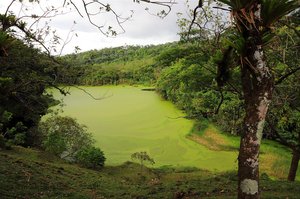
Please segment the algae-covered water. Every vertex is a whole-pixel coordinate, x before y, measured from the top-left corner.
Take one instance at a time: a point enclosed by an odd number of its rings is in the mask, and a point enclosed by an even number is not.
[[[104,152],[107,158],[106,165],[117,165],[129,160],[132,153],[142,151],[146,151],[156,162],[155,166],[162,166],[167,165],[177,167],[196,167],[211,170],[216,170],[220,171],[236,169],[237,152],[212,151],[186,138],[186,134],[188,134],[193,125],[193,121],[182,118],[184,114],[169,102],[163,100],[153,91],[142,91],[142,87],[122,86],[103,86],[101,87],[82,87],[96,98],[104,98],[100,100],[96,100],[78,88],[71,87],[70,91],[71,95],[63,97],[58,93],[54,93],[56,98],[63,98],[64,103],[63,114],[77,118],[80,124],[85,124],[96,140],[96,145],[100,147]]]

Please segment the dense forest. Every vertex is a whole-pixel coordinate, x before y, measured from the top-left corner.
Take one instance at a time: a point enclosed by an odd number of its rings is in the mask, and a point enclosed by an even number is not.
[[[299,16],[298,3],[294,1],[280,1],[280,7],[277,1],[254,1],[250,3],[243,1],[225,1],[220,1],[230,7],[235,24],[216,34],[210,34],[202,30],[198,32],[182,20],[181,25],[181,41],[158,45],[138,46],[125,46],[96,50],[56,57],[35,48],[34,42],[42,43],[30,29],[26,29],[26,24],[15,15],[7,11],[0,15],[0,137],[0,149],[7,150],[11,149],[20,150],[21,155],[25,150],[15,146],[34,147],[60,158],[90,169],[103,169],[106,158],[104,152],[96,146],[92,135],[85,126],[80,124],[73,118],[60,116],[48,109],[60,103],[52,97],[51,89],[55,89],[64,95],[68,95],[68,90],[64,90],[64,86],[142,85],[148,86],[155,89],[162,99],[170,101],[185,113],[185,117],[194,121],[193,131],[199,131],[212,124],[227,134],[241,137],[240,152],[238,159],[238,198],[259,198],[258,183],[259,176],[258,167],[258,158],[260,151],[261,140],[272,140],[282,145],[292,156],[289,172],[286,178],[290,181],[295,181],[300,157],[300,115]],[[133,158],[138,160],[143,169],[143,162],[155,162],[144,152],[137,152]],[[12,159],[17,156],[8,151],[0,156],[5,159]],[[174,198],[184,198],[187,190],[182,196],[180,192]],[[41,119],[47,114],[52,116],[42,121]],[[16,29],[24,34],[23,38],[18,35]],[[148,170],[155,173],[155,179],[160,171]],[[294,10],[297,10],[287,17],[282,17]],[[105,6],[107,12],[111,11],[111,7]],[[132,165],[128,163],[125,169],[130,169]],[[232,174],[226,174],[229,179],[233,179]],[[6,170],[8,166],[3,164],[2,170]],[[32,161],[24,157],[21,161]],[[164,176],[170,174],[162,172]]]
[[[127,84],[141,84],[155,87],[157,92],[165,99],[171,101],[187,113],[189,118],[196,119],[200,121],[204,119],[212,120],[222,127],[224,131],[236,135],[238,135],[242,127],[242,120],[244,113],[241,87],[238,83],[240,74],[239,70],[225,71],[225,77],[220,77],[220,73],[222,69],[218,68],[222,58],[223,50],[213,46],[213,41],[204,40],[193,42],[176,42],[155,46],[127,46],[90,51],[77,54],[66,55],[60,58],[64,65],[59,73],[58,81],[64,85],[94,85],[92,86]],[[273,66],[274,73],[278,74],[276,81],[276,93],[275,97],[276,101],[272,104],[271,115],[278,114],[282,109],[282,103],[286,103],[284,112],[294,109],[297,112],[298,91],[299,87],[296,82],[299,82],[298,68],[298,44],[297,39],[299,39],[294,31],[282,26],[278,31],[276,44],[273,45],[267,50],[269,61]],[[277,139],[281,138],[278,133],[282,130],[278,130],[284,126],[275,126],[274,117],[268,118],[268,125],[272,127],[265,129],[264,137],[272,139]],[[221,90],[218,85],[218,81],[227,81],[226,84]],[[284,76],[295,71],[294,74],[283,80]],[[291,101],[282,101],[282,99],[290,99]],[[222,42],[226,45],[225,38]],[[234,60],[228,60],[228,62],[234,62]]]

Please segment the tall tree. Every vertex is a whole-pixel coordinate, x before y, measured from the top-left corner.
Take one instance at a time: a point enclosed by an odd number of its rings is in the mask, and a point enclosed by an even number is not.
[[[228,49],[224,51],[223,60],[218,63],[218,73],[217,82],[221,88],[228,79],[228,72],[235,66],[228,61],[229,57],[235,54],[240,58],[236,65],[240,70],[244,104],[245,114],[241,136],[240,147],[238,161],[238,198],[259,198],[259,152],[264,125],[269,106],[272,100],[273,92],[275,83],[275,75],[272,71],[274,67],[267,63],[265,53],[265,46],[270,43],[273,37],[274,23],[287,14],[299,7],[299,3],[295,0],[218,0],[229,7],[225,9],[221,4],[214,7],[226,11],[230,11],[230,15],[233,23],[233,33],[227,37]],[[204,1],[199,0],[198,5],[194,10],[194,14],[191,25],[189,30],[192,31],[193,22],[198,26],[202,26],[197,23],[197,13],[204,13],[202,21],[209,17],[205,13],[204,5]],[[279,74],[276,78],[281,81],[297,71],[297,69],[285,74]]]
[[[53,102],[52,96],[46,93],[46,88],[54,83],[53,63],[49,58],[32,47],[26,45],[21,41],[5,34],[5,32],[0,31],[0,35],[6,35],[6,45],[0,45],[3,50],[2,56],[0,56],[0,127],[0,133],[6,140],[12,140],[15,144],[32,145],[35,137],[31,128],[37,125],[41,117],[46,114],[49,107]],[[18,139],[22,137],[22,140]]]
[[[33,129],[38,123],[41,117],[46,114],[49,107],[54,101],[51,95],[45,91],[50,85],[55,87],[57,61],[35,48],[36,42],[40,44],[47,50],[39,34],[35,33],[31,30],[29,25],[22,20],[23,17],[18,17],[10,10],[13,4],[19,1],[12,0],[4,13],[0,13],[0,89],[1,93],[0,100],[0,136],[3,136],[6,140],[15,144],[33,145],[37,136]],[[40,18],[36,15],[32,15],[33,19]]]
[[[280,20],[279,26],[277,29],[279,41],[274,43],[268,51],[268,60],[277,66],[273,70],[275,74],[286,73],[282,77],[277,79],[275,83],[274,98],[267,120],[268,127],[264,133],[269,136],[275,139],[292,150],[292,157],[291,164],[288,176],[288,181],[294,181],[296,176],[300,155],[300,75],[299,57],[300,49],[300,35],[297,29],[300,24],[299,16],[300,10],[297,11],[284,20]],[[286,79],[285,77],[289,75]]]
[[[298,7],[297,1],[281,0],[253,0],[249,1],[243,0],[218,0],[228,5],[233,19],[234,25],[237,31],[238,40],[242,41],[240,46],[235,49],[240,57],[241,81],[245,106],[245,115],[238,159],[238,199],[247,198],[260,198],[259,189],[259,153],[263,129],[270,102],[272,99],[274,84],[274,77],[271,71],[272,67],[267,64],[263,48],[272,35],[272,25],[279,19]]]

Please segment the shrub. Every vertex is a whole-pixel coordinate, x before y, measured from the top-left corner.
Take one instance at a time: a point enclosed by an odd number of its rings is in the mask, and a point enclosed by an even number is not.
[[[5,149],[6,147],[6,141],[3,135],[1,133],[0,136],[0,149]]]
[[[65,151],[67,150],[66,142],[63,137],[59,132],[50,132],[46,137],[46,138],[43,143],[45,150],[51,153],[56,155],[60,155]]]
[[[89,147],[93,145],[94,140],[92,139],[92,135],[88,132],[86,126],[79,124],[74,118],[68,117],[56,116],[47,119],[46,121],[40,123],[39,128],[43,135],[44,135],[43,144],[42,144],[45,150],[50,152],[56,155],[61,156],[61,158],[68,160],[73,161],[76,153],[83,148]]]
[[[94,169],[98,167],[98,168],[102,168],[106,159],[103,152],[98,148],[94,147],[88,147],[80,150],[76,155],[77,162],[82,165],[88,168],[92,168]]]
[[[4,111],[0,115],[0,134],[3,138],[0,138],[0,148],[11,148],[12,145],[23,145],[25,144],[26,136],[28,129],[21,121],[17,122],[12,122],[13,116],[12,112]]]

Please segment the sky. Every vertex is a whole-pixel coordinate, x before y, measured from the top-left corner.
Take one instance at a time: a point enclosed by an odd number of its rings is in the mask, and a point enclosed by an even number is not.
[[[54,29],[61,39],[60,44],[56,46],[56,53],[53,51],[51,52],[55,54],[66,54],[73,53],[75,46],[79,47],[81,52],[94,49],[100,49],[108,47],[113,47],[127,45],[137,45],[160,44],[179,40],[179,28],[177,24],[178,17],[177,12],[183,13],[186,17],[188,11],[185,0],[178,0],[177,3],[172,6],[172,11],[163,19],[153,15],[155,14],[165,8],[164,7],[145,3],[134,3],[133,0],[99,0],[105,4],[109,3],[116,13],[122,17],[127,17],[131,15],[133,10],[133,15],[129,20],[122,24],[125,31],[125,33],[120,34],[113,38],[103,35],[97,28],[90,24],[87,18],[84,14],[84,11],[80,0],[72,0],[77,5],[79,12],[84,16],[83,19],[73,7],[71,12],[69,9],[59,9],[59,11],[67,12],[67,14],[60,15],[47,19],[47,22],[53,31]],[[19,3],[17,2],[13,4],[10,10],[14,12],[18,16],[23,16],[30,13],[36,13],[41,14],[43,10],[50,6],[61,7],[63,0],[41,0],[39,4],[31,4],[21,7]],[[95,15],[92,19],[97,25],[114,26],[118,32],[122,30],[117,28],[116,21],[113,14],[101,14]],[[1,0],[0,5],[0,10],[2,14],[5,11],[11,0]],[[42,27],[45,25],[46,21],[42,21],[35,25],[31,28]],[[68,41],[68,36],[73,39],[62,48],[64,41]],[[96,6],[94,5],[89,8],[91,12],[95,12]],[[50,35],[49,38],[45,38],[46,41],[51,39]],[[29,18],[24,18],[24,20],[29,20]],[[148,11],[144,10],[149,7]]]

